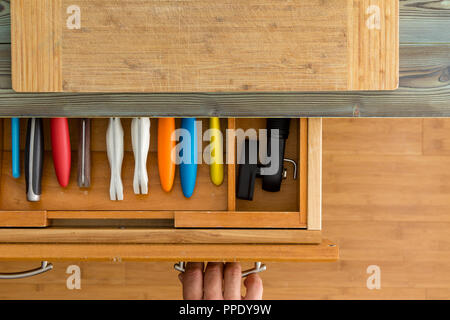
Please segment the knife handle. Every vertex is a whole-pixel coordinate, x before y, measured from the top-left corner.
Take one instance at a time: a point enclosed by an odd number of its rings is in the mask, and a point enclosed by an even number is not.
[[[34,202],[40,200],[41,192],[41,184],[44,159],[44,138],[43,123],[42,119],[36,118],[32,118],[28,120],[26,142],[24,163],[27,199]]]
[[[110,199],[114,201],[117,200],[121,201],[124,199],[123,194],[123,184],[121,174],[124,155],[124,133],[120,118],[110,118],[109,123],[106,134],[107,151],[107,155],[109,162],[111,171],[110,190]]]
[[[12,174],[14,178],[19,178],[20,176],[20,119],[18,118],[12,118],[11,121],[12,149]]]
[[[151,123],[150,118],[146,117],[141,117],[132,119],[131,127],[132,145],[135,162],[135,166],[133,182],[133,188],[135,194],[148,194],[148,181],[147,162],[150,145],[150,139],[151,135],[150,131],[151,127]]]
[[[220,122],[220,118],[214,117],[210,119],[210,128],[211,132],[210,141],[211,143],[210,175],[211,180],[215,185],[220,186],[223,182],[224,177],[223,158],[223,138],[221,133]]]
[[[195,187],[196,183],[197,171],[197,133],[196,118],[183,118],[181,122],[181,128],[189,131],[190,141],[182,144],[190,150],[182,150],[180,151],[180,155],[182,158],[180,165],[180,177],[182,189],[183,193],[186,198],[190,198],[193,194]],[[184,151],[188,153],[184,154]]]
[[[81,188],[90,188],[91,158],[90,148],[91,136],[91,120],[86,118],[80,120],[80,125],[79,141],[78,152],[78,186]]]
[[[69,129],[68,122],[67,118],[52,118],[50,122],[51,130],[52,151],[55,170],[56,175],[59,183],[62,187],[66,187],[69,182],[71,166],[71,151]]]
[[[158,121],[158,166],[160,181],[162,189],[166,192],[170,192],[173,186],[175,175],[175,159],[174,155],[176,144],[175,137],[171,138],[175,133],[175,118],[159,118]]]

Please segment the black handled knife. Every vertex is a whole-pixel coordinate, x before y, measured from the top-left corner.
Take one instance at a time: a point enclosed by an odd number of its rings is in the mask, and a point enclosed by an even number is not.
[[[24,167],[25,171],[26,185],[27,200],[33,202],[40,201],[41,191],[41,185],[44,157],[44,138],[43,123],[42,119],[36,118],[30,118],[28,122],[26,140],[25,157],[25,163]]]

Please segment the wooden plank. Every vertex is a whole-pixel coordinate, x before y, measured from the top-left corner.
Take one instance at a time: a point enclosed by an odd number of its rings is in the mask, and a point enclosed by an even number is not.
[[[8,44],[0,44],[0,89],[6,89],[11,88],[11,58],[10,45]]]
[[[119,116],[123,117],[144,116],[185,116],[208,117],[213,116],[226,117],[235,116],[242,117],[269,116],[312,117],[320,116],[331,117],[433,117],[450,116],[450,109],[448,102],[450,95],[450,81],[448,75],[450,64],[450,45],[431,45],[403,45],[400,51],[401,77],[399,90],[393,92],[375,93],[366,92],[358,93],[297,93],[237,94],[72,94],[43,94],[35,95],[15,93],[11,90],[0,90],[0,117],[20,116],[25,117],[35,116],[48,117],[56,116],[79,117]],[[9,53],[5,52],[5,57],[9,57]]]
[[[178,228],[306,228],[306,224],[299,223],[299,212],[259,212],[255,211],[219,212],[210,213],[212,212],[184,211],[177,211],[175,214],[175,227]]]
[[[0,43],[10,43],[11,41],[10,20],[10,1],[6,0],[0,0]]]
[[[75,6],[71,0],[22,1],[18,0],[11,3],[13,58],[13,88],[20,92],[222,92],[382,90],[395,90],[398,85],[398,3],[390,0],[380,0],[374,5],[371,0],[345,0],[300,2],[263,0],[217,2],[188,0],[184,2],[169,0],[162,5],[157,1],[148,1],[144,4],[131,1],[79,0]],[[44,49],[37,52],[28,46],[34,43],[44,47],[42,39],[48,42]],[[55,82],[43,82],[55,73]],[[50,18],[39,15],[49,12]],[[53,66],[48,71],[46,65]],[[34,82],[38,70],[39,77]]]
[[[446,120],[442,119],[423,119],[423,153],[426,155],[447,156],[450,155],[450,122]]]
[[[98,211],[47,211],[47,218],[52,220],[59,219],[87,219],[91,220],[96,219],[174,219],[174,211],[108,211],[102,211],[96,210]]]
[[[349,84],[348,86],[350,90],[369,90],[373,89],[384,90],[392,90],[398,88],[399,69],[398,59],[399,55],[399,37],[398,33],[399,29],[397,16],[399,11],[399,5],[398,1],[375,2],[371,0],[348,1],[350,12],[348,22],[348,36],[347,41],[349,53],[349,63],[348,67],[349,77]]]
[[[0,298],[4,300],[15,299],[139,299],[145,300],[154,299],[182,299],[182,291],[181,286],[173,269],[173,263],[166,262],[144,263],[117,263],[64,261],[54,263],[54,270],[38,277],[18,280],[3,281],[0,290]],[[406,273],[397,267],[394,272],[383,274],[382,290],[369,290],[360,283],[366,273],[360,271],[365,267],[361,264],[347,264],[340,266],[335,263],[269,263],[267,271],[260,273],[264,283],[264,299],[309,299],[420,299],[447,298],[450,291],[444,286],[448,284],[430,276],[428,286],[415,287],[405,281],[395,281],[396,276],[407,274],[410,279],[420,280],[420,274],[415,267],[413,272]],[[74,264],[79,265],[82,271],[82,277],[81,290],[67,290],[66,286],[62,285],[68,277],[66,273],[67,268]],[[35,268],[39,263],[22,261],[20,262],[1,262],[0,270],[4,272],[13,272]],[[243,263],[241,268],[246,269],[252,267],[252,263]],[[384,267],[388,268],[395,267],[391,264]],[[440,275],[444,275],[441,270]]]
[[[381,153],[395,155],[417,155],[422,154],[422,119],[341,119],[337,121],[334,119],[325,119],[323,125],[323,148],[327,153],[334,154],[372,154],[377,155]]]
[[[46,229],[28,229],[0,230],[0,243],[91,243],[130,244],[145,243],[152,244],[191,244],[195,243],[216,244],[255,244],[259,243],[272,244],[316,244],[322,242],[321,231],[291,230],[275,230],[225,229],[221,230],[207,229],[198,229],[192,230],[159,228],[131,229],[67,228],[48,228]]]
[[[180,95],[172,94],[150,95],[106,94],[102,95],[88,94],[64,95],[58,94],[41,94],[37,95],[17,94],[10,90],[0,90],[0,117],[111,117],[137,117],[141,116],[160,117],[259,117],[263,115],[269,117],[450,117],[450,107],[448,103],[450,96],[450,86],[445,85],[434,88],[405,88],[385,94],[368,92],[357,94],[347,93],[342,95],[329,93],[322,94],[304,93],[269,94],[265,95],[253,94],[186,94]]]
[[[113,261],[117,262],[128,261],[221,261],[268,261],[323,262],[336,261],[339,256],[339,249],[335,244],[327,240],[323,240],[321,244],[301,245],[277,245],[255,244],[251,245],[239,244],[150,244],[32,244],[0,244],[0,261],[17,260],[33,260],[66,261],[70,260],[85,261]]]
[[[400,39],[401,43],[450,43],[450,37],[448,33],[442,31],[450,29],[450,23],[448,10],[449,6],[445,1],[427,0],[404,0],[400,2]],[[10,43],[10,28],[9,1],[5,0],[0,0],[0,43]]]
[[[48,226],[47,214],[46,211],[0,211],[0,227],[44,227]]]
[[[449,84],[450,52],[450,45],[403,45],[401,51],[402,58],[401,65],[401,73],[400,86],[406,88],[430,88],[428,89],[444,87]]]
[[[299,181],[299,199],[300,221],[301,224],[306,224],[307,220],[308,185],[308,179],[302,179],[302,177],[308,177],[308,119],[300,119],[299,138],[300,144],[298,177],[297,178]]]
[[[446,1],[424,0],[404,0],[400,2],[400,39],[402,43],[450,43],[450,33],[445,31],[450,29],[450,4]]]
[[[235,159],[236,145],[235,147],[236,142],[234,138],[230,139],[227,135],[226,137],[227,143],[227,153],[228,185],[228,211],[236,211],[236,168]],[[228,129],[232,130],[236,129],[236,119],[232,118],[228,118]]]
[[[27,91],[32,92],[43,91],[58,92],[62,90],[62,71],[61,67],[62,57],[62,38],[61,29],[57,27],[61,19],[61,0],[14,0],[11,5],[12,63],[12,86],[18,91]]]
[[[343,155],[328,154],[324,156],[324,173],[323,177],[324,203],[324,212],[330,212],[322,218],[327,227],[323,229],[329,231],[329,221],[347,221],[347,223],[354,223],[359,220],[366,221],[372,221],[388,223],[390,221],[413,221],[420,225],[429,222],[450,222],[450,218],[448,214],[450,205],[450,176],[447,170],[450,166],[450,157],[446,156],[370,154],[361,155],[350,153]],[[405,232],[399,232],[399,224],[394,226],[395,233],[399,238]],[[326,236],[331,238],[335,234],[327,233]]]
[[[322,118],[316,119],[309,119],[308,124],[308,193],[307,226],[308,230],[321,230],[322,226]]]

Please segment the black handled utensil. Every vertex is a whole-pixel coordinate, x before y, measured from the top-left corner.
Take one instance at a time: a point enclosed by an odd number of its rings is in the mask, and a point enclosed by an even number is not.
[[[80,131],[78,151],[78,186],[81,188],[90,188],[91,160],[90,144],[91,140],[91,120],[86,118],[81,120],[80,125]]]
[[[289,159],[285,159],[285,154],[286,140],[288,139],[290,127],[290,119],[286,118],[273,118],[267,120],[267,153],[268,159],[271,159],[270,163],[262,164],[257,161],[258,155],[258,151],[261,146],[260,141],[253,141],[253,146],[250,140],[246,139],[243,144],[243,148],[242,158],[239,165],[239,169],[236,194],[237,198],[245,200],[253,200],[254,191],[256,178],[262,178],[262,189],[269,192],[276,192],[280,191],[282,181],[285,176],[284,162],[291,162],[294,166],[294,179],[296,179],[296,161]],[[273,145],[275,150],[271,150]]]
[[[36,118],[28,119],[25,154],[24,160],[25,164],[24,164],[26,183],[27,200],[33,202],[40,201],[41,193],[41,184],[44,159],[44,138],[43,123],[42,119]]]

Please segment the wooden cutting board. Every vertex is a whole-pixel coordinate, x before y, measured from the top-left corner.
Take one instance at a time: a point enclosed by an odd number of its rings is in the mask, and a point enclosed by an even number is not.
[[[253,92],[278,91],[392,90],[398,87],[398,60],[399,42],[398,19],[399,3],[394,0],[120,0],[11,0],[12,33],[12,65],[13,89],[22,92]]]

